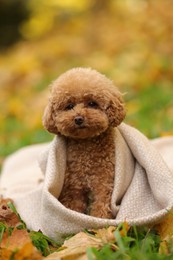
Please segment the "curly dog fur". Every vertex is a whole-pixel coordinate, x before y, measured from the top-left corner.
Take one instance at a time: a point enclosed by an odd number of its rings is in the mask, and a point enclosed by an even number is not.
[[[59,200],[66,207],[79,212],[93,216],[103,218],[113,218],[111,210],[111,197],[114,185],[115,156],[114,128],[121,123],[125,116],[125,111],[122,96],[118,89],[114,86],[113,82],[98,72],[94,70],[86,68],[74,68],[61,75],[58,79],[53,82],[51,89],[51,95],[43,117],[43,125],[48,131],[57,135],[62,135],[66,139],[67,149],[67,164],[63,188],[60,195]]]

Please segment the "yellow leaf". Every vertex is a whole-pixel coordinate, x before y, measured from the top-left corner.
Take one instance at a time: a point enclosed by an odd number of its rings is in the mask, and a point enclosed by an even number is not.
[[[54,253],[49,255],[46,259],[51,260],[55,259],[59,259],[68,260],[68,259],[73,260],[82,260],[87,259],[86,256],[86,249],[89,247],[101,248],[103,246],[103,242],[102,239],[92,236],[83,232],[80,232],[68,240],[65,241],[63,245],[65,248],[65,249],[58,252],[54,252]]]
[[[160,136],[161,134],[161,137],[169,136],[173,136],[173,129],[172,131],[169,131],[161,132]]]
[[[159,249],[159,253],[164,255],[168,255],[169,253],[169,251],[167,241],[162,241],[160,244]]]
[[[46,259],[51,260],[55,259],[72,260],[87,260],[86,251],[87,248],[92,247],[99,249],[103,247],[105,243],[115,243],[116,239],[114,235],[114,233],[116,229],[117,228],[113,226],[109,226],[108,228],[97,229],[99,230],[93,229],[89,230],[93,235],[88,234],[83,232],[81,232],[77,234],[68,240],[65,241],[59,252],[55,252],[47,257],[46,258]],[[120,233],[123,237],[128,230],[129,230],[129,226],[127,222],[126,221],[123,225],[122,230],[121,228]]]
[[[42,258],[42,256],[40,252],[36,249],[32,243],[28,233],[26,229],[19,230],[16,228],[15,227],[11,235],[6,231],[3,236],[0,246],[0,255],[1,259],[11,259],[12,255],[14,260],[24,260],[22,259],[28,260],[33,259],[37,260],[41,260]]]
[[[40,260],[44,257],[42,257],[40,252],[38,252],[38,251],[33,245],[31,241],[23,245],[23,247],[15,254],[14,259],[15,260],[24,260],[22,259],[28,260],[32,259],[36,260]]]
[[[91,232],[93,232],[95,236],[96,237],[101,239],[103,243],[114,243],[116,239],[115,240],[114,232],[116,229],[116,227],[114,226],[108,226],[110,227],[96,230],[91,230]]]
[[[155,227],[157,230],[162,240],[169,240],[170,236],[171,237],[173,238],[173,210],[169,212],[167,216],[166,216],[162,222],[155,226]]]
[[[120,235],[122,236],[126,236],[127,233],[130,228],[129,224],[126,222],[124,222],[121,230],[120,231]]]
[[[0,259],[7,260],[9,260],[11,255],[11,251],[7,249],[1,249],[0,247]]]

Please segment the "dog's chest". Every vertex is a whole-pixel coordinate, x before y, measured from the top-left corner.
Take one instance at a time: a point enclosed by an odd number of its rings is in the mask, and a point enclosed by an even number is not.
[[[93,179],[95,176],[104,175],[108,175],[114,179],[115,159],[115,151],[114,134],[114,130],[110,130],[95,138],[88,140],[73,140],[69,139],[67,142],[67,159],[66,178],[70,179],[71,178],[82,178],[83,181],[86,182]]]

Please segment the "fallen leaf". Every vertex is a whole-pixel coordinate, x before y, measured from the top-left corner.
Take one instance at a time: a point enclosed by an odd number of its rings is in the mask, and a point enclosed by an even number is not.
[[[101,239],[103,243],[114,243],[116,239],[114,233],[116,229],[116,227],[114,226],[108,226],[110,227],[96,230],[91,229],[93,230],[89,230],[89,232],[93,232],[93,233],[95,236],[96,237]]]
[[[163,221],[155,226],[155,227],[159,234],[162,240],[167,240],[171,237],[173,237],[173,210],[169,212],[167,216],[163,219]]]
[[[167,241],[162,241],[160,244],[159,249],[159,253],[164,255],[168,255],[169,253],[169,251]]]
[[[3,248],[8,248],[9,250],[13,250],[22,248],[24,244],[25,244],[31,241],[27,231],[25,230],[19,230],[15,228],[12,232],[12,233],[13,234],[9,235],[8,231],[5,232],[3,236],[3,238],[0,245],[2,249]]]
[[[162,241],[161,241],[159,249],[160,254],[162,254],[169,255],[171,251],[172,253],[173,241],[173,210],[171,210],[168,214],[163,220],[163,221],[156,225],[155,227],[158,233],[159,234]]]
[[[10,254],[10,257],[13,256],[13,259],[19,260],[20,259],[42,259],[41,253],[38,252],[38,251],[33,245],[30,238],[28,233],[26,229],[19,230],[16,228],[15,227],[11,234],[10,236],[7,230],[3,236],[3,238],[0,245],[0,255],[3,260],[4,259],[10,259],[9,256]],[[3,255],[4,258],[2,258]]]
[[[82,232],[81,232],[77,234],[71,238],[65,241],[61,248],[59,248],[59,251],[51,254],[47,257],[45,258],[51,260],[55,259],[72,260],[83,260],[87,259],[86,253],[86,249],[90,247],[93,247],[98,249],[102,248],[104,244],[109,243],[115,245],[113,244],[117,241],[116,240],[114,233],[117,227],[113,226],[109,226],[108,228],[96,229],[98,230],[94,229],[88,230],[88,233]],[[119,231],[121,236],[125,236],[129,229],[129,225],[125,221]]]
[[[41,254],[33,245],[31,241],[25,244],[24,245],[15,255],[14,260],[24,260],[22,259],[28,260],[32,259],[37,260],[43,259],[43,258]]]
[[[112,243],[116,242],[116,238],[114,232],[116,231],[116,227],[114,226],[109,226],[108,228],[98,229],[99,230],[92,229],[88,231],[92,233],[96,236],[94,237],[96,237],[101,239],[103,243]],[[119,232],[121,236],[126,236],[128,231],[130,227],[127,222],[123,222],[125,223],[122,223],[121,227],[119,227]]]
[[[69,260],[67,259],[74,260],[72,259],[78,260],[82,260],[87,259],[86,254],[86,249],[89,247],[94,247],[98,249],[102,247],[103,246],[103,242],[101,238],[97,238],[93,236],[83,232],[80,232],[68,240],[66,240],[61,248],[60,247],[61,251],[57,252],[55,252],[47,257],[45,258],[50,260],[53,259],[58,259]]]
[[[126,236],[128,231],[129,231],[130,227],[128,223],[126,222],[125,221],[122,225],[121,229],[119,231],[121,236]]]
[[[17,214],[15,214],[9,206],[8,203],[12,203],[14,202],[10,199],[3,199],[1,196],[0,201],[0,222],[1,222],[9,226],[10,227],[14,227],[20,224],[21,221],[20,220]]]

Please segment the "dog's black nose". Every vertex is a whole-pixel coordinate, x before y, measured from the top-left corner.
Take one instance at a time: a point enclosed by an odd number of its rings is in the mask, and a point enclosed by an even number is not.
[[[81,116],[77,116],[76,115],[75,120],[76,125],[80,125],[84,122],[84,118]]]

